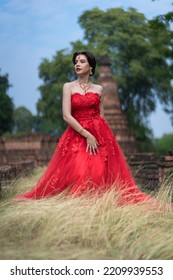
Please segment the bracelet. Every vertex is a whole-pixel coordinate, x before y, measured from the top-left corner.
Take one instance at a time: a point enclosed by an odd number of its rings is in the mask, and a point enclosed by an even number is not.
[[[83,127],[77,132],[80,134],[83,132],[84,128]]]

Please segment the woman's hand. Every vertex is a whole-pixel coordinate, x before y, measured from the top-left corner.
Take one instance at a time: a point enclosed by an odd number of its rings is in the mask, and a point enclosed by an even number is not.
[[[89,152],[92,156],[92,154],[97,155],[95,154],[99,152],[98,147],[99,144],[96,139],[90,132],[83,128],[81,131],[79,131],[80,134],[86,138],[87,143],[86,152]]]
[[[99,145],[96,139],[92,134],[88,133],[87,138],[86,136],[87,145],[86,152],[89,152],[92,156],[92,154],[97,155],[95,154],[99,152],[98,149],[98,145]]]

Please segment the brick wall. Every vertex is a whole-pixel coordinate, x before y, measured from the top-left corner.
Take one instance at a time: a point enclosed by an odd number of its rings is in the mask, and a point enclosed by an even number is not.
[[[46,165],[49,161],[58,142],[58,137],[54,137],[50,135],[34,133],[30,133],[23,136],[13,137],[4,138],[0,138],[0,166],[8,164],[10,162],[14,162],[31,160],[34,161],[35,165]]]
[[[41,134],[30,133],[23,136],[3,138],[0,138],[0,194],[1,192],[1,188],[13,180],[21,176],[25,176],[29,174],[36,166],[43,166],[47,165],[54,151],[58,141],[58,137],[54,137],[49,135]]]
[[[46,135],[40,135],[35,134],[31,135],[26,135],[22,137],[14,137],[6,139],[0,139],[0,183],[8,182],[20,176],[26,175],[33,170],[34,167],[39,166],[43,166],[47,165],[49,161],[58,142],[58,138]],[[137,182],[142,185],[152,190],[157,188],[158,184],[163,181],[166,175],[173,174],[173,151],[170,151],[167,155],[160,157],[157,156],[152,153],[133,153],[129,155],[127,159],[131,168],[132,173],[135,177]],[[26,149],[22,148],[25,147]]]
[[[159,157],[160,156],[157,156],[152,153],[137,153],[130,156],[129,155],[128,161],[131,168],[132,172],[135,177],[137,182],[147,188],[151,190],[154,190],[158,185],[159,184],[169,176],[170,179],[173,183],[173,151],[168,151],[168,155]]]

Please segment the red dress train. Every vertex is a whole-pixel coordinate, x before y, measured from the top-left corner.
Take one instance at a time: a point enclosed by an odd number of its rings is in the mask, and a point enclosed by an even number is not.
[[[99,94],[91,92],[87,92],[84,96],[79,93],[75,93],[71,96],[72,114],[77,121],[96,138],[99,144],[98,148],[99,152],[95,155],[86,152],[86,139],[69,126],[61,137],[52,157],[45,171],[33,189],[17,197],[17,199],[39,199],[45,197],[54,196],[66,191],[66,195],[71,195],[78,196],[84,194],[88,191],[94,193],[102,193],[112,188],[122,192],[121,200],[120,204],[131,202],[132,203],[136,203],[146,201],[152,201],[151,197],[139,190],[136,185],[134,179],[131,174],[127,163],[114,134],[113,134],[104,118],[100,117],[100,98]]]

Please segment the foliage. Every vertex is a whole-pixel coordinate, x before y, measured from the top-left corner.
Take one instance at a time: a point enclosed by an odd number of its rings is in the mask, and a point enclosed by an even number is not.
[[[33,117],[31,112],[26,108],[22,106],[23,107],[19,107],[14,110],[14,125],[13,132],[16,133],[30,132],[32,130],[33,124]]]
[[[13,119],[14,107],[12,99],[7,95],[7,92],[10,86],[11,86],[9,82],[8,75],[1,75],[0,73],[0,135],[1,135],[12,130],[13,124]]]
[[[159,39],[159,37],[164,33],[165,25],[168,29],[169,28],[173,21],[173,11],[172,11],[156,16],[156,17],[149,21],[149,23],[151,27]],[[169,49],[168,48],[167,53],[169,61],[171,72],[173,69],[173,63],[172,65],[173,55],[172,38],[170,38],[170,42],[171,42]],[[169,113],[171,113],[171,119],[173,125],[173,113],[172,106],[166,106],[165,111]],[[171,103],[173,103],[173,97],[171,97]],[[173,32],[171,32],[172,34],[173,36]],[[154,0],[153,0],[151,1],[156,1]],[[158,42],[157,42],[158,44],[160,43]],[[172,4],[173,6],[173,1]]]
[[[171,111],[173,106],[173,90],[171,85],[172,73],[173,75],[171,66],[167,62],[167,58],[171,59],[172,50],[169,49],[172,48],[172,34],[167,25],[164,25],[162,32],[158,34],[152,29],[150,24],[144,16],[131,7],[127,12],[120,8],[110,9],[105,12],[96,8],[92,10],[84,12],[83,15],[79,18],[79,22],[84,31],[84,38],[96,51],[99,54],[107,53],[110,57],[112,62],[112,68],[118,82],[119,88],[119,95],[123,110],[128,116],[130,122],[133,126],[133,121],[136,115],[141,120],[147,117],[155,108],[157,99],[165,105],[165,109]]]
[[[38,116],[42,117],[43,119],[47,119],[52,122],[57,129],[62,132],[65,128],[65,124],[62,118],[62,108],[61,110],[62,102],[62,89],[63,85],[66,81],[74,79],[74,71],[72,70],[71,55],[65,53],[65,49],[57,52],[52,61],[45,59],[43,60],[39,67],[39,75],[41,79],[43,79],[44,84],[39,87],[40,92],[41,96],[37,104]]]
[[[135,133],[135,138],[138,144],[139,150],[142,152],[149,152],[153,150],[153,141],[152,143],[153,134],[152,130],[149,128],[147,123],[140,119],[135,116],[135,118],[133,120],[133,126],[131,122],[130,125]]]
[[[169,152],[167,151],[173,151],[173,134],[164,134],[161,138],[157,138],[153,140],[154,150],[157,155],[165,155]]]
[[[151,22],[154,28],[160,29],[165,24],[165,22],[168,26],[170,22],[173,22],[173,11],[169,11],[171,12],[167,12],[166,14],[159,15],[154,18],[156,19],[151,20]],[[151,0],[154,1],[156,0]],[[172,4],[173,6],[173,1]]]
[[[60,132],[57,125],[57,122],[52,122],[52,120],[50,119],[38,116],[34,116],[33,119],[33,131],[37,132],[46,133],[53,135],[59,135],[61,134],[61,130]]]
[[[79,17],[79,23],[84,32],[84,37],[82,41],[71,42],[71,50],[64,50],[58,51],[51,61],[44,59],[39,68],[40,76],[43,80],[43,84],[40,88],[41,96],[37,106],[39,115],[48,118],[57,123],[57,127],[63,130],[64,126],[62,119],[61,104],[62,86],[64,82],[71,81],[75,77],[71,61],[72,52],[87,49],[95,53],[98,62],[102,55],[108,54],[111,60],[113,74],[118,82],[118,88],[121,105],[124,112],[128,117],[130,125],[134,129],[137,136],[142,132],[139,138],[145,141],[146,137],[151,137],[150,130],[148,127],[147,117],[156,109],[156,102],[159,101],[164,107],[165,111],[173,114],[173,89],[171,83],[173,73],[172,60],[172,32],[170,31],[169,24],[163,24],[162,30],[158,33],[152,26],[151,22],[146,19],[144,15],[131,8],[127,11],[120,8],[114,8],[103,11],[96,8],[86,11]],[[98,68],[95,76],[95,78],[98,74]]]

